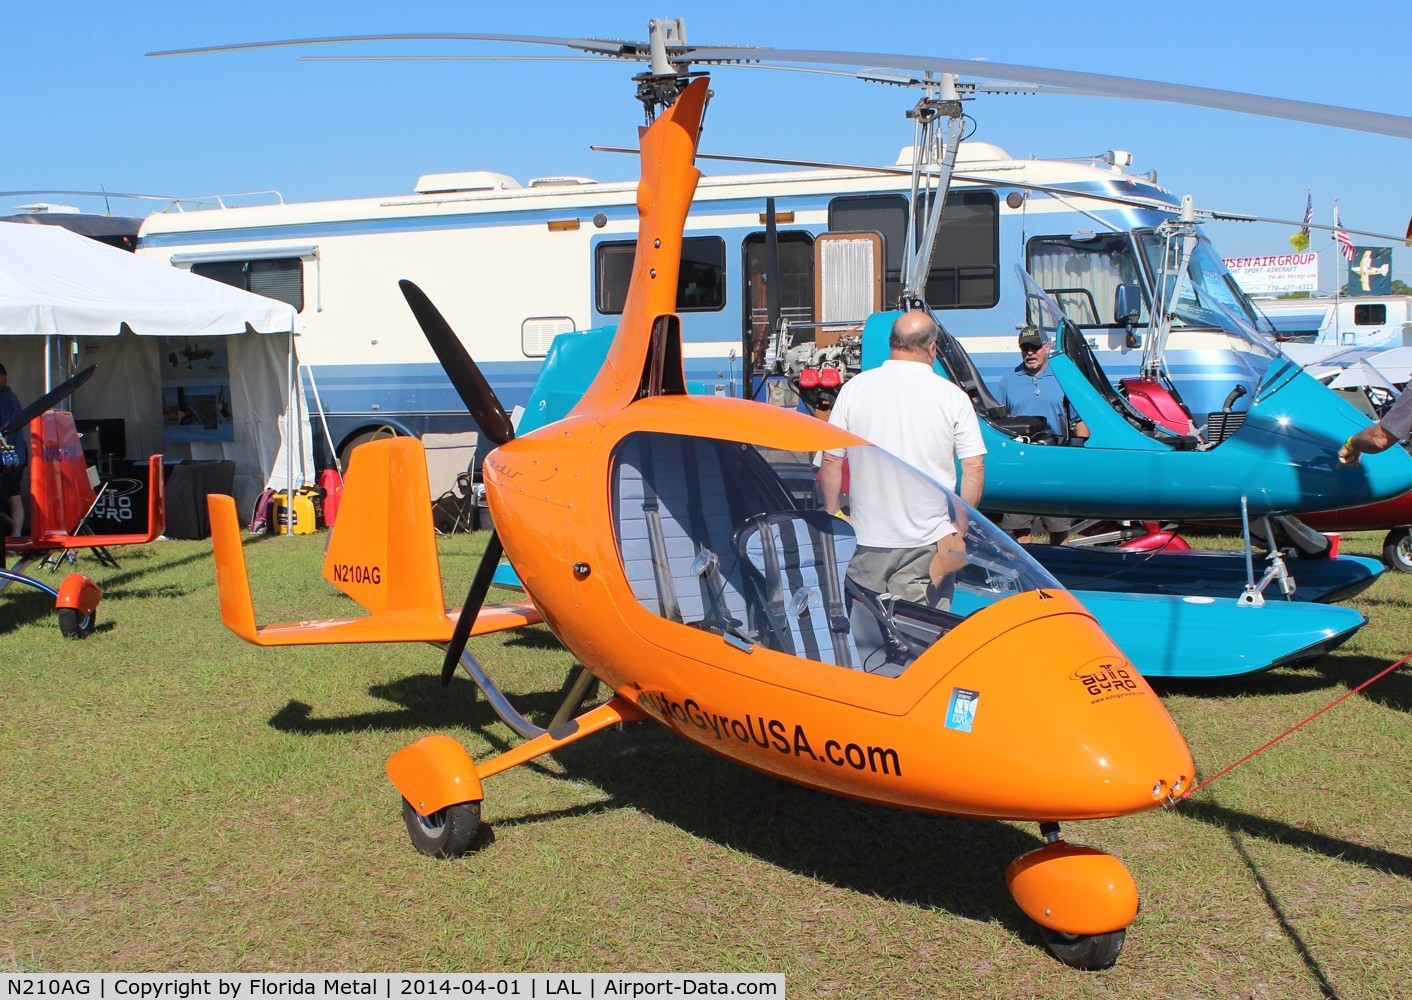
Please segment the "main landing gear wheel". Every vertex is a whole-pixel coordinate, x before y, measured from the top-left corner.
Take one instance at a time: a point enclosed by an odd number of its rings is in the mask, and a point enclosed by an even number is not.
[[[1412,573],[1412,528],[1402,527],[1390,531],[1384,539],[1383,548],[1383,560],[1388,567],[1403,573]]]
[[[481,802],[469,802],[448,806],[426,817],[421,816],[404,797],[402,805],[403,818],[413,845],[423,854],[444,859],[458,857],[471,850],[480,826]]]
[[[1053,955],[1066,965],[1080,970],[1096,970],[1110,967],[1115,963],[1124,945],[1126,929],[1092,935],[1071,935],[1042,927],[1041,931],[1046,946]]]
[[[65,638],[78,639],[85,638],[93,632],[96,622],[96,612],[85,614],[78,609],[72,608],[60,608],[57,613],[60,632]]]

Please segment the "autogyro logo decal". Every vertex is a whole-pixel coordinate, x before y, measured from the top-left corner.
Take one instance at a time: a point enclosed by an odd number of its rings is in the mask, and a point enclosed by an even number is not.
[[[693,699],[677,701],[655,692],[643,692],[639,705],[666,722],[680,728],[689,727],[712,734],[720,743],[752,744],[762,749],[772,749],[779,753],[839,767],[900,777],[902,769],[896,749],[810,736],[802,724],[790,724],[778,719],[769,719],[750,713],[737,718],[708,711]]]
[[[1071,674],[1070,678],[1081,684],[1092,698],[1091,704],[1141,693],[1133,669],[1107,661],[1101,661],[1094,664],[1087,665]]]

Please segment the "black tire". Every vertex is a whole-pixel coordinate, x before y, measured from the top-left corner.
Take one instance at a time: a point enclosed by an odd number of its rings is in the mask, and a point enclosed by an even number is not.
[[[1122,949],[1125,939],[1126,929],[1095,935],[1070,935],[1041,927],[1046,947],[1060,961],[1073,968],[1085,970],[1096,970],[1110,967],[1115,963]]]
[[[1412,573],[1412,528],[1404,527],[1394,529],[1385,537],[1383,545],[1383,560],[1389,568],[1404,573]]]
[[[78,609],[70,608],[59,608],[58,613],[58,623],[61,633],[65,638],[76,639],[85,638],[93,632],[96,622],[96,612],[86,615],[82,614]]]
[[[481,803],[469,802],[449,806],[425,818],[418,814],[408,801],[403,798],[403,818],[413,845],[423,854],[444,859],[458,857],[470,851],[474,845],[480,826]]]

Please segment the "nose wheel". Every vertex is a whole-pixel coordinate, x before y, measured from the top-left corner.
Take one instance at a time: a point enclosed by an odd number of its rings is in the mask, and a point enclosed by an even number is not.
[[[1138,896],[1132,876],[1118,859],[1089,847],[1067,843],[1062,839],[1058,822],[1040,824],[1046,844],[1013,860],[1006,870],[1007,885],[1018,906],[1039,924],[1047,949],[1069,967],[1087,970],[1107,968],[1116,962],[1125,941],[1126,930],[1137,914]]]
[[[1072,935],[1042,927],[1041,932],[1047,949],[1063,963],[1073,968],[1084,970],[1096,970],[1110,967],[1115,963],[1124,945],[1126,929],[1095,935]]]

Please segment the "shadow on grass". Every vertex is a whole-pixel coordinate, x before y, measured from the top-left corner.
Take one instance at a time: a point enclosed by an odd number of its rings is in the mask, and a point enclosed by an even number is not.
[[[411,675],[390,683],[368,687],[368,694],[400,707],[331,718],[315,718],[313,705],[291,700],[269,720],[269,725],[279,731],[307,735],[326,735],[376,730],[393,732],[429,728],[466,727],[479,730],[496,722],[498,718],[472,682],[460,675],[454,677],[449,687],[443,689],[438,672]],[[558,691],[513,696],[514,704],[526,717],[546,724],[563,699]]]
[[[1043,843],[1007,824],[927,815],[846,800],[750,771],[684,741],[652,722],[613,738],[589,740],[566,748],[553,755],[579,779],[593,784],[609,796],[607,801],[504,818],[493,825],[500,830],[628,807],[638,809],[696,836],[755,856],[781,868],[851,890],[924,907],[936,907],[971,919],[999,921],[1037,948],[1044,945],[1038,929],[1015,907],[1004,885],[1004,868],[1013,858]],[[398,708],[327,719],[314,719],[312,706],[292,700],[268,721],[275,730],[310,735],[339,734],[370,729],[398,730],[470,726],[502,751],[506,747],[483,731],[497,717],[472,684],[459,676],[444,690],[436,673],[428,673],[369,688],[369,693],[397,704]],[[515,706],[526,716],[544,725],[561,704],[562,690],[514,697]]]
[[[1243,842],[1242,837],[1253,837],[1319,854],[1412,881],[1412,859],[1396,853],[1297,828],[1284,823],[1235,811],[1215,803],[1203,802],[1184,802],[1180,812],[1223,830],[1257,884],[1270,910],[1306,967],[1315,978],[1323,996],[1335,999],[1338,995],[1319,962],[1297,928],[1297,920],[1292,919]]]
[[[1262,673],[1223,678],[1195,679],[1149,678],[1150,683],[1160,696],[1177,695],[1192,697],[1278,696],[1303,694],[1326,689],[1332,702],[1341,692],[1337,689],[1352,689],[1370,679],[1396,661],[1355,654],[1337,654],[1323,657],[1310,664],[1278,669]],[[1380,705],[1399,711],[1412,711],[1412,663],[1383,678],[1362,692],[1360,696]]]
[[[607,803],[515,816],[495,822],[499,829],[624,807],[635,808],[694,836],[751,855],[780,868],[848,890],[916,906],[940,909],[968,919],[999,922],[1035,947],[1044,948],[1040,932],[1013,903],[1004,882],[1004,868],[1015,857],[1043,844],[1040,838],[1003,823],[930,815],[847,800],[750,770],[705,751],[654,724],[629,730],[626,738],[586,741],[554,754],[576,780],[589,782],[609,796]]]
[[[1188,800],[1178,807],[1179,814],[1198,819],[1217,828],[1320,854],[1412,881],[1412,858],[1386,850],[1298,828],[1279,821],[1236,811],[1214,803]]]

